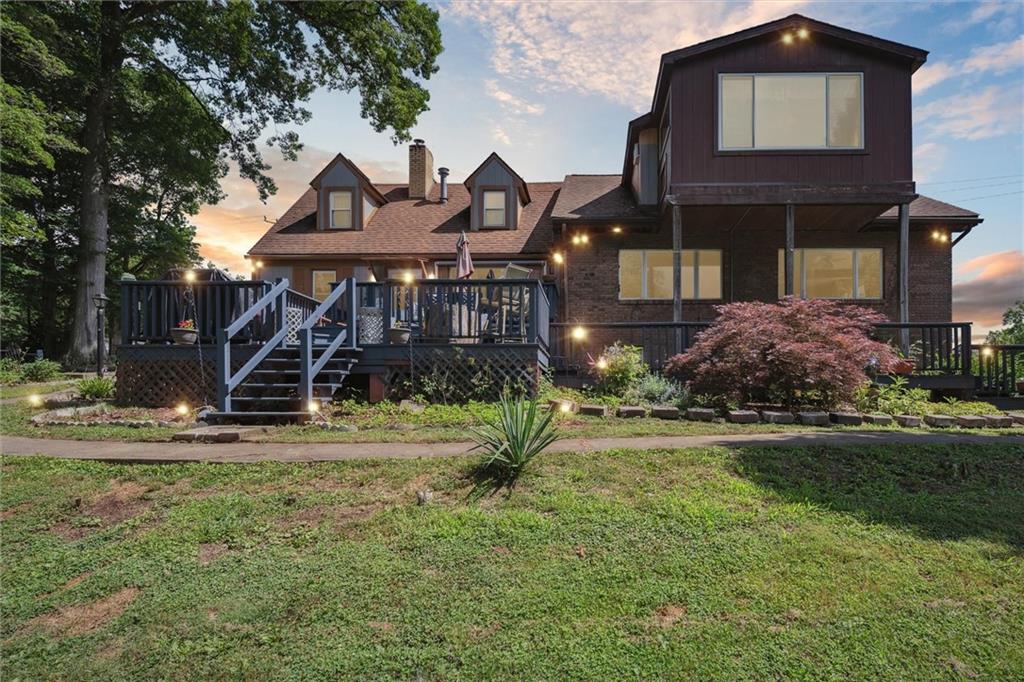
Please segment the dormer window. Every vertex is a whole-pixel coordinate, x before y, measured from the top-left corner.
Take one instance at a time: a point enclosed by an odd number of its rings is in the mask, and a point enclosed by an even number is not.
[[[718,148],[723,151],[770,150],[863,149],[863,75],[859,73],[763,73],[759,74],[722,74],[719,78],[719,103]]]
[[[353,223],[353,192],[350,190],[337,190],[330,192],[329,198],[330,202],[330,227],[333,229],[352,229]]]
[[[483,219],[482,223],[484,227],[507,227],[506,216],[507,194],[506,190],[485,190],[482,192],[483,200]]]

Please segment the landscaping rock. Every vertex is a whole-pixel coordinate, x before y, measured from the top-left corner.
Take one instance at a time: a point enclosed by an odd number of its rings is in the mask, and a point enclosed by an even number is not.
[[[767,423],[778,424],[793,424],[796,418],[794,414],[790,412],[780,411],[768,411],[766,410],[761,413],[762,420]]]
[[[616,410],[616,415],[621,418],[634,418],[647,416],[645,408],[638,406],[621,406]]]
[[[861,414],[848,412],[832,412],[828,414],[831,422],[840,425],[860,426],[863,422],[863,418]]]
[[[210,426],[187,430],[172,435],[172,440],[182,442],[221,443],[237,442],[267,432],[269,428],[262,426],[236,425],[222,425],[218,426]]]
[[[829,424],[829,414],[825,412],[799,412],[797,415],[798,422],[803,425],[826,426]]]
[[[405,432],[413,431],[418,429],[421,427],[417,424],[405,423],[400,423],[393,426],[394,430]]]
[[[964,415],[956,417],[956,421],[957,425],[963,428],[983,428],[987,426],[985,417],[973,415]]]
[[[320,427],[324,430],[340,432],[357,432],[358,428],[356,425],[340,423],[331,423],[325,422],[320,424]]]
[[[919,416],[913,415],[896,415],[895,420],[899,426],[904,427],[912,428],[921,426],[922,420]]]
[[[609,409],[607,405],[584,404],[579,406],[579,413],[585,415],[591,416],[606,417],[609,415]]]
[[[984,415],[985,422],[985,426],[989,428],[1009,428],[1013,426],[1013,421],[1011,417],[1003,415]]]
[[[715,419],[716,413],[714,409],[710,408],[690,408],[686,410],[686,418],[693,421],[699,421],[710,422]]]
[[[1013,412],[1011,413],[1007,413],[1007,416],[1016,424],[1020,425],[1024,425],[1024,413]]]
[[[425,410],[425,406],[412,400],[404,399],[399,402],[399,410],[406,411],[415,414],[420,414]]]
[[[894,419],[888,414],[867,414],[863,416],[864,423],[876,425],[891,425]]]
[[[932,427],[947,428],[952,427],[956,425],[956,421],[953,417],[945,415],[928,414],[924,416],[924,423]]]
[[[577,412],[578,406],[574,401],[566,399],[551,399],[549,402],[549,406],[552,411],[569,414]]]
[[[727,418],[729,422],[743,424],[752,423],[756,423],[760,421],[760,416],[756,411],[750,410],[732,410],[727,413]]]
[[[651,416],[656,418],[670,420],[678,419],[680,415],[678,408],[671,406],[655,406],[651,408]]]
[[[427,488],[423,490],[419,490],[416,492],[417,500],[417,504],[421,506],[425,505],[431,502],[433,498],[433,492]]]

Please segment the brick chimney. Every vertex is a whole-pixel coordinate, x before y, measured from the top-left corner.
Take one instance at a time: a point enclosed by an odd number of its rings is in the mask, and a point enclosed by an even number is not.
[[[433,175],[433,155],[425,145],[423,139],[414,139],[409,148],[409,197],[415,199],[425,199],[433,187],[434,182]]]

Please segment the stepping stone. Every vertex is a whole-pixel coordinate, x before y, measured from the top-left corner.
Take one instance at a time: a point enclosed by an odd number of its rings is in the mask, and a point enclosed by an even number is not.
[[[795,416],[792,412],[774,411],[762,411],[761,416],[762,420],[767,423],[780,424],[793,424],[795,421]]]
[[[989,428],[1009,428],[1013,426],[1013,421],[1011,417],[1002,415],[984,415],[985,422],[985,426]]]
[[[957,425],[963,428],[984,428],[987,424],[985,418],[981,416],[971,415],[956,416],[956,421]]]
[[[579,413],[585,415],[591,416],[606,417],[609,415],[609,407],[605,405],[584,404],[579,406]]]
[[[921,426],[922,420],[919,416],[913,415],[898,415],[894,417],[899,426],[911,428]]]
[[[803,425],[808,425],[825,426],[829,424],[829,414],[824,412],[799,412],[797,415],[798,422]]]
[[[638,406],[620,406],[616,412],[617,416],[621,418],[637,418],[646,416],[646,412],[645,408]]]
[[[956,420],[952,416],[929,414],[924,416],[924,422],[929,426],[941,428],[948,428],[956,425]]]
[[[863,418],[861,414],[848,412],[832,412],[829,414],[831,422],[840,425],[847,425],[858,426],[863,423]]]
[[[1024,425],[1024,413],[1016,412],[1007,413],[1007,415],[1015,424]]]
[[[267,432],[269,428],[262,426],[228,425],[218,425],[195,428],[177,433],[172,436],[172,441],[208,443],[223,443],[238,442]]]
[[[566,399],[551,399],[549,402],[549,406],[552,412],[553,411],[564,413],[573,413],[577,411],[577,405],[574,401]]]
[[[675,420],[679,418],[680,414],[678,408],[671,406],[655,406],[651,408],[651,416],[656,418],[670,420]]]
[[[864,423],[876,425],[891,425],[894,419],[888,414],[867,414],[863,416]]]
[[[743,424],[759,422],[760,418],[759,414],[755,411],[751,410],[732,410],[727,413],[727,418],[729,422]]]
[[[686,410],[686,417],[688,420],[709,422],[714,420],[716,413],[714,409],[710,408],[690,408]]]

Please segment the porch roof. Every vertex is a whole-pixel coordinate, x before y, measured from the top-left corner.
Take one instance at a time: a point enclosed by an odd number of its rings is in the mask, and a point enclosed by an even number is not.
[[[606,175],[567,175],[564,180],[552,213],[552,219],[557,222],[585,221],[654,220],[656,215],[642,209],[634,201],[631,188],[622,186],[622,174],[608,174]]]
[[[909,205],[909,217],[912,222],[929,222],[958,224],[956,229],[965,229],[984,222],[978,213],[926,196],[920,195]],[[898,219],[898,206],[893,206],[885,211],[876,218],[874,222],[882,224],[895,223]]]

